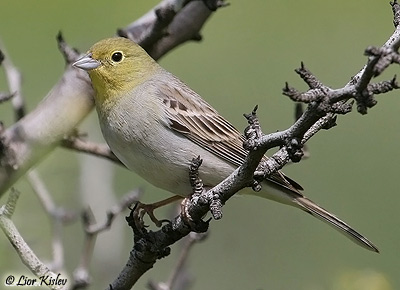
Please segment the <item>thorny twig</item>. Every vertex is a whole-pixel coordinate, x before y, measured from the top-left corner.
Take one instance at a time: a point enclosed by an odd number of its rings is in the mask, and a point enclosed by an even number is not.
[[[222,201],[221,205],[232,195],[241,188],[253,184],[249,181],[254,176],[248,172],[253,172],[267,149],[276,146],[283,146],[280,150],[270,158],[265,167],[264,177],[282,168],[289,160],[299,161],[299,150],[305,141],[322,129],[328,127],[335,123],[332,116],[348,113],[351,109],[351,104],[345,103],[350,99],[355,99],[359,113],[366,113],[368,108],[373,107],[376,103],[374,94],[385,92],[399,87],[394,80],[371,85],[370,82],[373,77],[380,73],[391,63],[397,63],[398,59],[396,55],[399,44],[399,32],[398,28],[382,49],[371,49],[367,50],[369,57],[368,63],[345,87],[335,90],[323,85],[307,71],[303,64],[298,71],[299,74],[311,88],[307,92],[301,93],[287,85],[284,90],[284,94],[296,101],[307,103],[308,108],[288,130],[262,136],[254,142],[256,149],[251,151],[245,163],[220,184],[209,191],[204,193],[202,198],[198,198],[193,204],[188,206],[188,211],[193,219],[199,219],[208,211],[212,200],[217,197]],[[166,225],[159,231],[144,237],[147,242],[155,242],[155,246],[148,247],[144,244],[137,250],[135,258],[150,255],[150,264],[163,256],[165,248],[171,243],[183,236],[188,234],[187,224],[178,215],[171,225]],[[398,26],[400,16],[397,0],[392,5],[395,17],[394,24]],[[137,259],[132,261],[140,265],[141,261]],[[163,41],[168,37],[162,37]],[[192,38],[197,36],[193,33]],[[157,48],[156,52],[152,55],[157,55]],[[388,46],[391,51],[387,51]]]
[[[290,161],[299,162],[302,156],[302,148],[305,142],[322,129],[327,129],[335,126],[337,115],[350,113],[353,104],[346,101],[353,99],[357,102],[359,112],[363,113],[375,103],[371,92],[366,92],[370,81],[376,72],[375,66],[388,54],[381,54],[370,59],[364,69],[359,73],[346,85],[341,89],[332,89],[322,83],[303,65],[296,71],[309,87],[308,91],[301,93],[287,85],[282,92],[295,101],[307,103],[308,107],[290,128],[280,132],[259,136],[256,117],[252,123],[253,127],[251,137],[258,137],[245,144],[250,151],[244,163],[227,178],[215,187],[201,194],[200,198],[192,198],[185,208],[192,220],[200,220],[210,210],[210,206],[216,197],[221,201],[221,205],[235,193],[242,188],[248,186],[254,186],[253,179],[253,173],[267,149],[277,146],[281,146],[280,150],[262,164],[263,170],[255,172],[256,179],[264,178],[279,170]],[[127,275],[132,267],[136,269],[142,269],[143,273],[149,269],[157,259],[164,257],[169,245],[189,233],[188,224],[180,215],[173,220],[171,225],[165,225],[160,231],[144,233],[141,237],[135,237],[136,242],[127,265],[119,275]],[[384,83],[384,90],[379,84],[373,86],[373,91],[387,91],[398,87],[395,81]],[[395,54],[400,40],[398,27],[390,39],[397,39],[389,45]],[[113,289],[113,283],[109,289]]]

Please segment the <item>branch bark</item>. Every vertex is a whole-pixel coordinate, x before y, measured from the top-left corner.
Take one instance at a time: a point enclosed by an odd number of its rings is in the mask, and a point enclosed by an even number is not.
[[[253,126],[246,133],[257,132],[245,145],[250,152],[244,164],[232,173],[228,178],[212,189],[194,194],[184,207],[195,223],[188,223],[182,215],[177,216],[172,222],[156,232],[139,231],[135,230],[135,244],[125,268],[121,272],[120,276],[113,282],[109,289],[125,289],[136,282],[141,275],[153,266],[156,261],[169,253],[169,246],[192,231],[201,232],[207,230],[207,223],[202,222],[202,217],[211,210],[215,219],[222,217],[221,207],[231,196],[244,187],[251,186],[256,189],[260,185],[257,181],[277,171],[290,161],[297,162],[301,159],[303,145],[320,130],[333,127],[337,114],[348,114],[353,107],[349,100],[355,99],[359,113],[365,113],[377,103],[373,95],[398,88],[395,78],[390,81],[373,84],[369,83],[392,63],[399,63],[398,51],[400,42],[399,19],[399,8],[396,1],[392,5],[394,13],[396,29],[388,42],[382,48],[370,48],[366,50],[369,58],[365,67],[340,89],[332,89],[322,83],[303,65],[296,71],[311,89],[303,93],[286,85],[282,92],[295,101],[308,103],[307,109],[289,129],[262,136],[260,129]],[[67,61],[65,74],[39,106],[0,135],[0,196],[25,172],[64,140],[66,135],[70,135],[76,126],[93,108],[92,89],[86,74],[79,70],[72,69],[69,64],[79,55],[64,45],[59,45]],[[199,30],[211,13],[202,2],[164,0],[163,2],[143,17],[118,33],[131,38],[144,46],[156,60],[184,41],[200,39]],[[280,150],[260,166],[260,161],[269,148],[280,146]],[[105,157],[109,153],[100,150]],[[85,151],[96,151],[92,148]],[[195,23],[192,27],[187,23]],[[76,144],[70,148],[77,148]]]
[[[69,280],[66,278],[61,278],[59,274],[52,272],[36,255],[24,240],[12,221],[11,218],[14,212],[16,204],[20,194],[13,189],[6,204],[0,208],[0,227],[15,249],[24,264],[42,281],[58,281],[61,283],[59,284],[50,285],[49,288],[53,290],[67,290],[69,286],[65,283]],[[14,281],[9,285],[14,284]]]
[[[202,187],[199,194],[193,184],[201,184],[201,181],[192,183],[194,193],[185,204],[186,216],[182,213],[174,218],[171,223],[164,226],[156,232],[137,229],[134,222],[128,221],[133,229],[135,242],[126,265],[117,278],[105,289],[130,289],[143,274],[154,266],[157,260],[162,258],[169,254],[169,246],[187,235],[192,231],[203,232],[208,229],[208,222],[203,222],[202,217],[211,211],[214,218],[222,218],[221,206],[237,192],[244,187],[252,187],[257,190],[260,185],[258,181],[267,177],[279,170],[290,161],[299,162],[302,156],[302,146],[321,129],[329,129],[335,125],[337,114],[346,114],[351,112],[353,102],[348,103],[352,98],[357,102],[358,110],[361,114],[367,113],[366,109],[373,107],[376,103],[370,82],[377,74],[381,67],[387,68],[378,64],[387,61],[387,56],[393,54],[392,59],[397,59],[400,40],[400,25],[397,25],[393,34],[383,46],[373,51],[384,51],[369,57],[366,66],[340,89],[332,89],[320,82],[303,64],[296,71],[309,87],[308,91],[301,93],[286,84],[283,93],[295,101],[307,103],[308,107],[292,126],[283,131],[265,135],[261,133],[255,113],[256,107],[252,114],[246,115],[249,125],[245,133],[248,138],[243,146],[250,151],[245,162],[223,181],[208,191],[204,191]],[[383,83],[372,84],[372,87],[379,86],[378,92],[390,89],[399,88],[394,80]],[[263,163],[259,164],[265,153],[269,149],[278,146],[282,148]],[[400,6],[396,3],[391,3],[394,11],[395,23],[399,24]],[[187,223],[187,215],[191,217],[191,222]],[[192,166],[197,161],[193,160]]]
[[[31,112],[3,132],[0,136],[0,197],[30,168],[37,163],[59,145],[66,135],[70,135],[74,129],[88,114],[94,108],[93,97],[93,91],[87,74],[81,70],[72,68],[70,63],[78,58],[79,54],[70,49],[63,43],[60,48],[64,55],[67,63],[65,71],[60,80],[52,89],[40,104]],[[205,22],[211,14],[202,1],[195,1],[164,0],[144,16],[119,32],[125,34],[140,44],[145,43],[148,51],[153,58],[158,59],[177,46],[186,41],[195,39]],[[168,34],[160,33],[165,30],[168,26]],[[172,17],[162,17],[162,15],[172,15]]]

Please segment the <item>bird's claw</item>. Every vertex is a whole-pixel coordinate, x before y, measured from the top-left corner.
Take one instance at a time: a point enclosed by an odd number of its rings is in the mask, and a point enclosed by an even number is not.
[[[144,216],[147,214],[152,222],[158,227],[163,227],[161,226],[165,223],[170,223],[170,221],[166,219],[158,220],[154,214],[154,210],[158,208],[171,203],[180,199],[182,198],[179,196],[172,196],[172,197],[150,204],[146,204],[139,202],[136,203],[134,208],[132,210],[132,216],[136,226],[139,229],[143,229],[141,228],[147,227],[144,223]]]
[[[162,227],[163,223],[167,223],[170,221],[166,219],[158,220],[154,214],[154,210],[160,207],[155,204],[144,204],[138,201],[133,209],[133,217],[136,227],[139,229],[143,228],[148,227],[144,222],[144,216],[147,214],[152,222],[158,227]]]
[[[181,217],[183,221],[193,232],[202,233],[206,232],[208,230],[210,219],[204,222],[201,218],[199,221],[193,219],[189,213],[190,197],[187,198],[184,198],[181,203]]]

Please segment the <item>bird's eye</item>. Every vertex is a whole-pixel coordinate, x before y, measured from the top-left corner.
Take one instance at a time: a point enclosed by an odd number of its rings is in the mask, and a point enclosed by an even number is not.
[[[120,62],[123,58],[123,54],[121,52],[117,51],[118,52],[114,52],[111,57],[113,61],[118,62]]]

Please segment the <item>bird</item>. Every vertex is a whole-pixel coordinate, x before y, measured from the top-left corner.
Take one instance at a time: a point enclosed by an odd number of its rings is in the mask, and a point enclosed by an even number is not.
[[[163,68],[141,47],[131,40],[121,37],[113,37],[101,40],[93,45],[86,54],[73,63],[74,67],[87,71],[95,92],[94,100],[102,133],[111,150],[124,165],[155,186],[182,197],[190,195],[192,190],[188,176],[188,170],[191,160],[199,155],[203,161],[198,174],[207,188],[212,188],[228,176],[243,163],[248,153],[243,147],[244,137],[234,126],[223,117],[197,93],[177,77]],[[374,252],[379,252],[378,248],[369,240],[336,216],[318,205],[303,195],[301,186],[282,172],[278,171],[262,181],[262,189],[257,192],[250,188],[244,189],[239,193],[251,194],[298,208],[329,224],[357,244]]]

